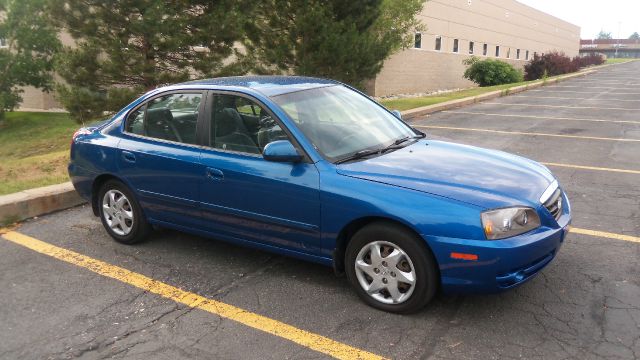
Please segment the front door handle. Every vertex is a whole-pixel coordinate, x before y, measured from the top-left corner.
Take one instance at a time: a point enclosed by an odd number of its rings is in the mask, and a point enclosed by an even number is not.
[[[206,177],[212,180],[217,180],[219,181],[224,179],[224,175],[222,171],[218,169],[209,167],[207,167],[206,170]]]
[[[130,163],[134,163],[136,162],[136,158],[134,154],[128,151],[122,151],[122,156],[123,160]]]

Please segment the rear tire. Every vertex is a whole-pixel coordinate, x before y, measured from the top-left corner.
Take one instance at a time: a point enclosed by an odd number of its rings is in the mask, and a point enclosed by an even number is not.
[[[152,229],[134,195],[122,182],[115,180],[108,180],[101,186],[97,200],[100,218],[104,227],[110,236],[117,242],[128,245],[138,243],[146,239]]]
[[[361,299],[369,305],[380,310],[396,313],[411,313],[422,309],[434,296],[438,287],[438,273],[435,259],[423,240],[409,230],[397,224],[386,222],[378,222],[366,226],[357,232],[350,240],[345,256],[346,273],[350,282]]]

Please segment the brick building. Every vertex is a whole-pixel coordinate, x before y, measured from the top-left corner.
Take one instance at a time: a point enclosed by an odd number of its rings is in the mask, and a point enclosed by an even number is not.
[[[580,53],[585,55],[594,54],[602,54],[609,58],[640,58],[640,39],[595,39],[593,40],[581,40]]]

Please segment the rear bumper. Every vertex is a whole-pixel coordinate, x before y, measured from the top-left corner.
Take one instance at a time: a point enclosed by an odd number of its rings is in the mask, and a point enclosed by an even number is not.
[[[568,211],[559,218],[557,227],[541,227],[535,231],[504,240],[472,240],[425,236],[438,262],[441,278],[442,289],[444,293],[468,294],[475,293],[494,293],[504,291],[521,285],[534,277],[555,258],[562,245],[568,231],[571,219]],[[460,253],[477,255],[477,260],[463,260],[451,258],[451,253]]]

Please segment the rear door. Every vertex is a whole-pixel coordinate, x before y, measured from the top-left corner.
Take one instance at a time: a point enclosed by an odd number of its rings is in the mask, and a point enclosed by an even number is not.
[[[200,165],[200,149],[198,137],[198,129],[201,125],[206,93],[202,91],[176,91],[161,94],[151,99],[132,111],[127,117],[124,125],[123,138],[119,144],[118,162],[120,173],[134,189],[147,216],[155,220],[185,226],[196,226],[200,214],[198,208],[199,186],[202,180],[202,169]]]

